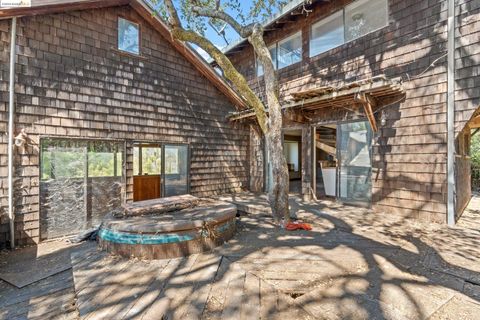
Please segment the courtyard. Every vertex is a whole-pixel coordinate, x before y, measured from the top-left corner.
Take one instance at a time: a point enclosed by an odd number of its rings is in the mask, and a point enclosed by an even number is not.
[[[237,220],[237,233],[230,241],[210,252],[177,259],[145,261],[121,258],[99,251],[93,241],[71,244],[63,240],[45,242],[38,246],[2,253],[0,275],[9,281],[0,280],[0,319],[264,319],[476,319],[480,313],[480,236],[480,198],[474,197],[459,223],[454,228],[406,219],[396,215],[378,214],[369,210],[345,206],[329,201],[304,202],[294,196],[291,200],[291,208],[300,220],[313,224],[313,231],[287,231],[276,228],[272,222],[265,196],[249,193],[219,198],[234,202],[242,214]]]

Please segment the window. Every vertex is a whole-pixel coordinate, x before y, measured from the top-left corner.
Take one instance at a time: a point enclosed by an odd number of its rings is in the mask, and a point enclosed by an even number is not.
[[[40,204],[40,239],[45,239],[73,234],[99,225],[107,214],[122,211],[124,188],[124,177],[123,162],[125,158],[125,150],[124,143],[117,141],[83,140],[53,138],[41,138],[40,143],[40,192],[39,196]]]
[[[345,7],[345,37],[346,41],[353,40],[383,27],[388,25],[388,7],[387,0],[359,0]]]
[[[154,145],[140,145],[134,147],[134,155],[133,159],[134,175],[161,175],[161,168],[162,150],[160,146]]]
[[[357,0],[340,11],[335,13],[313,25],[311,29],[310,50],[310,57],[320,54],[345,43],[356,39],[388,25],[388,0]]]
[[[293,35],[279,42],[277,48],[277,61],[278,59],[277,68],[280,69],[290,65],[298,62],[302,60],[302,39],[301,32]]]
[[[189,192],[189,149],[188,145],[170,145],[168,144],[140,143],[133,146],[133,185],[134,201],[138,201],[152,199],[169,196],[185,194]]]
[[[273,64],[275,69],[280,69],[288,66],[302,60],[302,36],[301,32],[299,32],[269,47],[269,49],[272,59]],[[257,58],[256,69],[257,67],[257,76],[260,76],[264,74],[263,66]]]
[[[118,48],[119,50],[138,55],[140,52],[140,29],[139,24],[130,21],[119,17],[118,22]]]
[[[327,51],[333,48],[341,45],[345,42],[344,37],[343,10],[337,12],[313,25],[311,30],[310,49],[310,57],[314,56]]]

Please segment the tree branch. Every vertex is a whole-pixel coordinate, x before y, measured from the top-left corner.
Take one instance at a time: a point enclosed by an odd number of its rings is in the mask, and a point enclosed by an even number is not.
[[[249,105],[253,108],[256,114],[258,122],[263,132],[267,133],[267,117],[265,108],[262,102],[249,86],[246,80],[236,69],[227,57],[214,45],[209,41],[195,32],[193,31],[183,29],[179,27],[173,27],[172,33],[175,38],[183,41],[193,43],[197,45],[207,52],[218,64],[222,69],[226,78],[233,83],[233,84],[244,97]]]
[[[253,91],[248,84],[244,76],[236,69],[228,58],[214,45],[206,38],[193,31],[183,29],[176,10],[173,4],[172,0],[165,0],[165,4],[169,15],[168,19],[173,37],[179,40],[192,43],[197,45],[204,50],[214,59],[224,72],[224,76],[230,81],[243,96],[247,102],[254,110],[260,127],[264,133],[268,132],[267,125],[267,114],[263,103]]]
[[[192,6],[192,10],[197,16],[201,16],[211,18],[218,19],[223,21],[227,23],[243,38],[248,38],[252,34],[253,30],[253,24],[248,24],[250,25],[243,26],[239,23],[231,16],[225,12],[219,9],[208,8],[197,6]]]

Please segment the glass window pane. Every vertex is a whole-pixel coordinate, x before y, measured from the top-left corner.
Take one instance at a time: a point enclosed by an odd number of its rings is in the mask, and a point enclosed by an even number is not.
[[[49,140],[47,139],[42,141],[42,152],[41,165],[42,179],[67,178],[80,178],[85,176],[85,161],[86,144],[81,142],[62,140]]]
[[[157,147],[141,147],[142,153],[142,175],[161,175],[161,148]]]
[[[277,55],[278,63],[278,69],[291,65],[302,60],[302,41],[301,32],[300,32],[278,43],[278,51]]]
[[[345,39],[348,41],[358,38],[378,29],[388,25],[388,7],[387,0],[358,0],[345,8]]]
[[[41,144],[40,166],[41,170],[40,193],[40,238],[44,239],[73,234],[98,225],[106,214],[116,211],[121,209],[123,189],[123,171],[115,173],[115,154],[117,154],[117,160],[122,168],[123,153],[122,143],[118,142],[59,139],[42,139]]]
[[[371,160],[372,132],[369,123],[365,121],[360,122],[344,123],[339,125],[340,134],[338,143],[340,166],[339,170],[340,186],[340,197],[342,201],[353,203],[370,203],[371,199]]]
[[[344,32],[343,11],[340,11],[318,22],[312,26],[311,34],[310,47],[310,57],[314,56],[327,51],[340,45],[344,44]]]
[[[165,145],[165,196],[171,196],[184,194],[188,193],[188,146],[184,145],[172,146],[174,145]]]
[[[139,54],[139,25],[137,24],[122,18],[118,18],[118,49],[124,51],[135,54]]]

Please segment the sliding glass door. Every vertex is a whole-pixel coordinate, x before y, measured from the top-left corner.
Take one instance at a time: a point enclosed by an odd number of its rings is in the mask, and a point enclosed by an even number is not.
[[[359,122],[339,123],[337,133],[337,150],[339,167],[338,168],[338,192],[339,198],[342,202],[369,206],[371,202],[371,184],[372,162],[372,131],[368,121],[357,121]]]
[[[109,213],[121,210],[124,180],[123,175],[124,143],[115,141],[93,141],[55,138],[46,138],[41,140],[40,165],[40,236],[42,240],[73,234],[99,225],[104,217]]]
[[[188,183],[188,174],[189,170],[188,161],[189,157],[188,146],[184,145],[165,145],[165,196],[171,196],[184,194],[188,193],[189,188]]]

